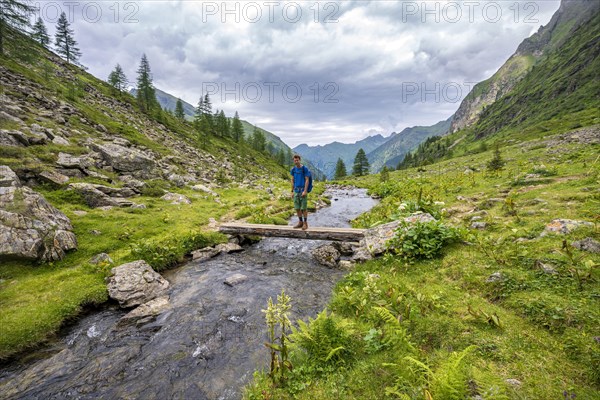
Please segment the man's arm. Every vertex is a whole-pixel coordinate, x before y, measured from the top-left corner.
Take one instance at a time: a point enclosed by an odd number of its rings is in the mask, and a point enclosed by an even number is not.
[[[307,194],[309,183],[309,177],[307,176],[305,176],[304,190],[302,196],[305,196]]]

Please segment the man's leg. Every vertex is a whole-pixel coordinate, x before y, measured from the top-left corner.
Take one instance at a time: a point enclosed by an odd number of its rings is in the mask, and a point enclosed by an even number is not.
[[[297,215],[299,220],[298,223],[292,228],[299,229],[297,228],[302,228],[303,224],[302,210],[298,209],[296,209]]]

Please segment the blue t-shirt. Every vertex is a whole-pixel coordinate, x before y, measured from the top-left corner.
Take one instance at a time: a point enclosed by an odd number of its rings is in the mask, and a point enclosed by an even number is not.
[[[302,192],[304,190],[305,184],[305,180],[304,178],[309,176],[309,174],[302,170],[304,169],[308,169],[304,166],[298,168],[294,166],[291,170],[290,173],[293,177],[294,181],[294,191],[298,192]]]

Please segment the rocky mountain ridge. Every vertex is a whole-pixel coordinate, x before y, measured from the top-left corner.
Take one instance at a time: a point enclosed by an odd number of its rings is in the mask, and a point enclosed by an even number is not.
[[[543,26],[533,35],[522,42],[518,47],[516,51],[500,68],[493,76],[477,84],[461,103],[452,120],[449,132],[454,132],[475,125],[485,108],[510,92],[519,81],[523,79],[534,65],[543,60],[544,56],[561,45],[577,28],[591,19],[600,10],[600,2],[593,0],[563,0],[558,10],[547,25]]]

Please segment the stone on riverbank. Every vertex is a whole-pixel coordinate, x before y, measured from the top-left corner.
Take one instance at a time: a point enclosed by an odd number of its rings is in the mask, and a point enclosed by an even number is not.
[[[161,275],[156,272],[143,260],[138,260],[133,262],[127,263],[114,268],[111,271],[113,275],[108,278],[108,289],[109,295],[112,299],[117,300],[122,308],[128,308],[142,304],[166,294],[169,284]]]

